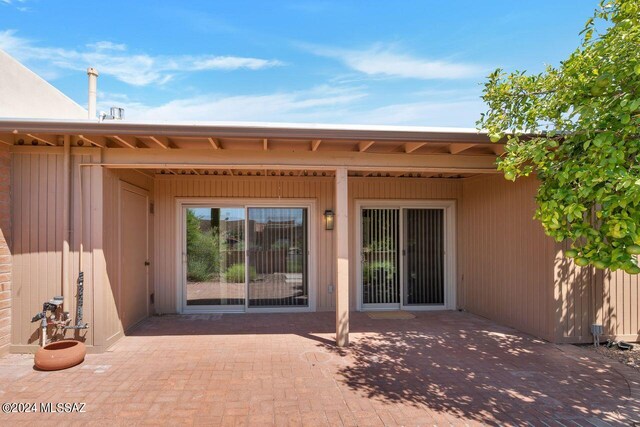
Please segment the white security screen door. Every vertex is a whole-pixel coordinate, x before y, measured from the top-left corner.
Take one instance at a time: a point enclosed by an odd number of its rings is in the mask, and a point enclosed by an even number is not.
[[[438,207],[431,208],[409,207],[371,207],[360,208],[360,266],[359,275],[361,306],[364,310],[405,309],[424,309],[444,307],[446,298],[446,260],[445,209]]]
[[[400,308],[399,264],[399,249],[400,241],[399,217],[400,209],[377,209],[362,209],[361,219],[362,223],[362,298],[363,306],[373,308]]]
[[[444,304],[444,211],[440,209],[404,209],[404,258],[403,302],[404,306],[439,305]]]

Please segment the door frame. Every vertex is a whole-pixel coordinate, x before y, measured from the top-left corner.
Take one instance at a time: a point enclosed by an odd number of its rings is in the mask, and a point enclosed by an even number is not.
[[[317,248],[316,229],[318,225],[316,221],[316,199],[298,198],[230,198],[200,197],[189,197],[187,198],[176,198],[176,215],[177,221],[176,228],[177,232],[176,241],[176,290],[177,312],[182,314],[215,313],[257,313],[312,312],[316,311],[317,275],[317,267],[316,258]],[[245,288],[247,292],[245,296],[245,304],[233,307],[217,306],[206,306],[190,307],[186,305],[186,231],[185,210],[191,207],[240,208],[245,210],[245,248],[247,247],[248,232],[248,208],[307,208],[307,248],[308,276],[307,280],[308,290],[308,307],[267,307],[263,308],[249,307],[248,290],[249,267],[248,258],[249,252],[245,249]]]
[[[150,244],[151,230],[149,229],[150,219],[150,213],[149,209],[150,203],[150,192],[147,190],[129,183],[122,180],[118,180],[118,205],[117,210],[119,218],[118,219],[118,278],[119,284],[117,297],[118,301],[117,305],[122,311],[118,313],[121,320],[122,330],[126,332],[145,319],[143,319],[131,325],[125,329],[122,323],[123,317],[127,315],[124,310],[123,299],[124,286],[122,281],[123,277],[123,268],[122,247],[123,243],[122,234],[122,227],[127,218],[123,218],[122,202],[123,196],[123,192],[126,191],[145,197],[146,201],[145,215],[146,233],[145,249],[147,262],[150,262]],[[149,271],[149,265],[145,265],[145,293],[146,317],[148,317],[150,312]]]
[[[456,272],[456,200],[422,200],[400,199],[355,199],[355,237],[356,291],[357,311],[376,311],[393,310],[420,311],[453,310],[456,306],[456,291],[457,287]],[[443,213],[444,229],[444,304],[440,305],[408,306],[404,305],[404,259],[400,254],[399,270],[400,300],[399,304],[387,304],[374,307],[364,307],[363,301],[362,264],[362,209],[391,209],[393,208],[399,209],[399,250],[404,251],[404,234],[403,230],[404,216],[403,209],[443,209]]]

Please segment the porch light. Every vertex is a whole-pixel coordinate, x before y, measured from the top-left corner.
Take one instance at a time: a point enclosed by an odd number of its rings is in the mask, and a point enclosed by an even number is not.
[[[333,230],[334,228],[334,221],[335,215],[333,211],[331,210],[325,210],[324,214],[323,214],[325,221],[325,229],[328,230]]]

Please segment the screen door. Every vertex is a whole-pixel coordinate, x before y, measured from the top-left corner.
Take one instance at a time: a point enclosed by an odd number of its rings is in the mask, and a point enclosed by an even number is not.
[[[360,221],[361,267],[360,279],[362,304],[362,309],[408,309],[432,306],[445,306],[445,230],[444,226],[445,211],[441,208],[380,207],[382,208],[362,208]]]

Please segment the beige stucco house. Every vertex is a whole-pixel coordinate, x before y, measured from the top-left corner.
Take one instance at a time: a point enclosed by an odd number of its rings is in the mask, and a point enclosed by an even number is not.
[[[336,315],[336,339],[339,345],[348,344],[349,312],[357,310],[467,310],[556,343],[590,342],[592,322],[603,324],[606,336],[639,340],[638,277],[577,267],[562,256],[563,247],[545,236],[540,225],[534,219],[536,178],[508,182],[495,169],[495,160],[503,148],[475,130],[413,127],[308,125],[263,123],[145,123],[68,119],[1,118],[0,123],[0,150],[3,160],[0,182],[1,228],[9,246],[0,255],[3,303],[4,341],[13,352],[31,351],[38,345],[38,325],[29,321],[45,300],[62,294],[65,310],[74,313],[78,272],[85,272],[84,317],[90,328],[79,332],[92,352],[104,351],[148,315],[175,313],[226,313],[334,311]]]

